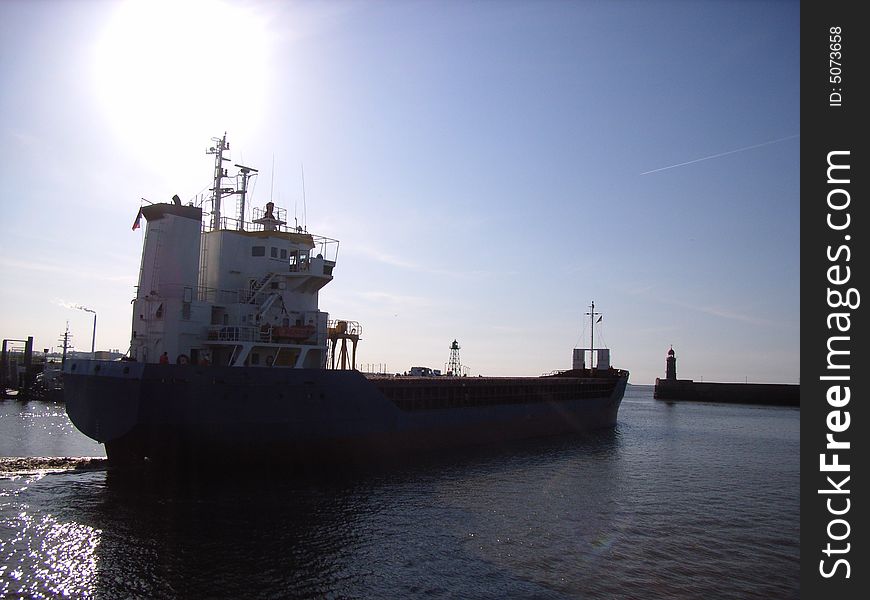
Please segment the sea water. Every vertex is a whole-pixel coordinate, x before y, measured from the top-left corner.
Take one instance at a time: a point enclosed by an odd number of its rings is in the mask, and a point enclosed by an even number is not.
[[[153,471],[131,477],[106,469],[103,449],[72,428],[61,405],[9,400],[0,403],[0,518],[0,597],[49,598],[240,598],[634,598],[797,598],[799,594],[799,409],[655,401],[650,386],[629,386],[614,431],[533,441],[407,460],[354,471],[337,468],[301,473],[217,464],[208,473],[182,479]]]

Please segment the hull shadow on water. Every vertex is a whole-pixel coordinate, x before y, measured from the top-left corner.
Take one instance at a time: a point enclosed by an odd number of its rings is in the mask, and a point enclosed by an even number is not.
[[[233,597],[252,593],[262,597],[379,597],[417,595],[447,596],[464,589],[476,597],[499,597],[520,592],[527,597],[560,597],[559,593],[535,582],[533,572],[544,565],[522,565],[508,557],[492,554],[467,536],[505,525],[486,514],[514,496],[518,511],[530,493],[528,471],[574,471],[594,461],[597,483],[614,479],[599,472],[620,446],[618,429],[384,460],[372,465],[332,464],[295,467],[218,460],[197,471],[169,471],[164,469],[106,470],[105,484],[94,497],[84,499],[74,520],[100,532],[93,591],[99,595]],[[595,530],[613,529],[606,508],[598,507]],[[600,489],[595,492],[608,497],[614,490]],[[597,530],[587,534],[590,539],[602,537]],[[528,558],[545,561],[537,552]],[[528,577],[516,571],[529,568]]]

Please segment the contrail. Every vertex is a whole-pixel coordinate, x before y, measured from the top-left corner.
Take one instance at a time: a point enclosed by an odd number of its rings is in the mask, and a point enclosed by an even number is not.
[[[761,143],[712,155],[692,160],[685,162],[664,167],[640,173],[640,175],[644,175],[662,171],[695,163],[720,157],[739,152],[761,147],[777,143],[799,137],[799,134],[795,134],[790,136]]]

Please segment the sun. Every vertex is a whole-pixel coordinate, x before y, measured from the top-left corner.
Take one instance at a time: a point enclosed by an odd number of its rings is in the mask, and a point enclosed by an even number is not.
[[[266,18],[247,3],[228,3],[217,0],[131,0],[119,5],[108,19],[104,31],[94,46],[93,64],[94,92],[102,113],[119,136],[146,153],[154,150],[156,145],[195,136],[199,143],[231,127],[253,127],[264,112],[264,100],[269,92],[267,83],[269,38]]]

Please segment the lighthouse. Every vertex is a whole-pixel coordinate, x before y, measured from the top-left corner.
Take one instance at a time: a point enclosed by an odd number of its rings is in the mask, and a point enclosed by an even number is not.
[[[672,345],[667,354],[666,365],[666,380],[676,381],[676,362],[675,353]]]

